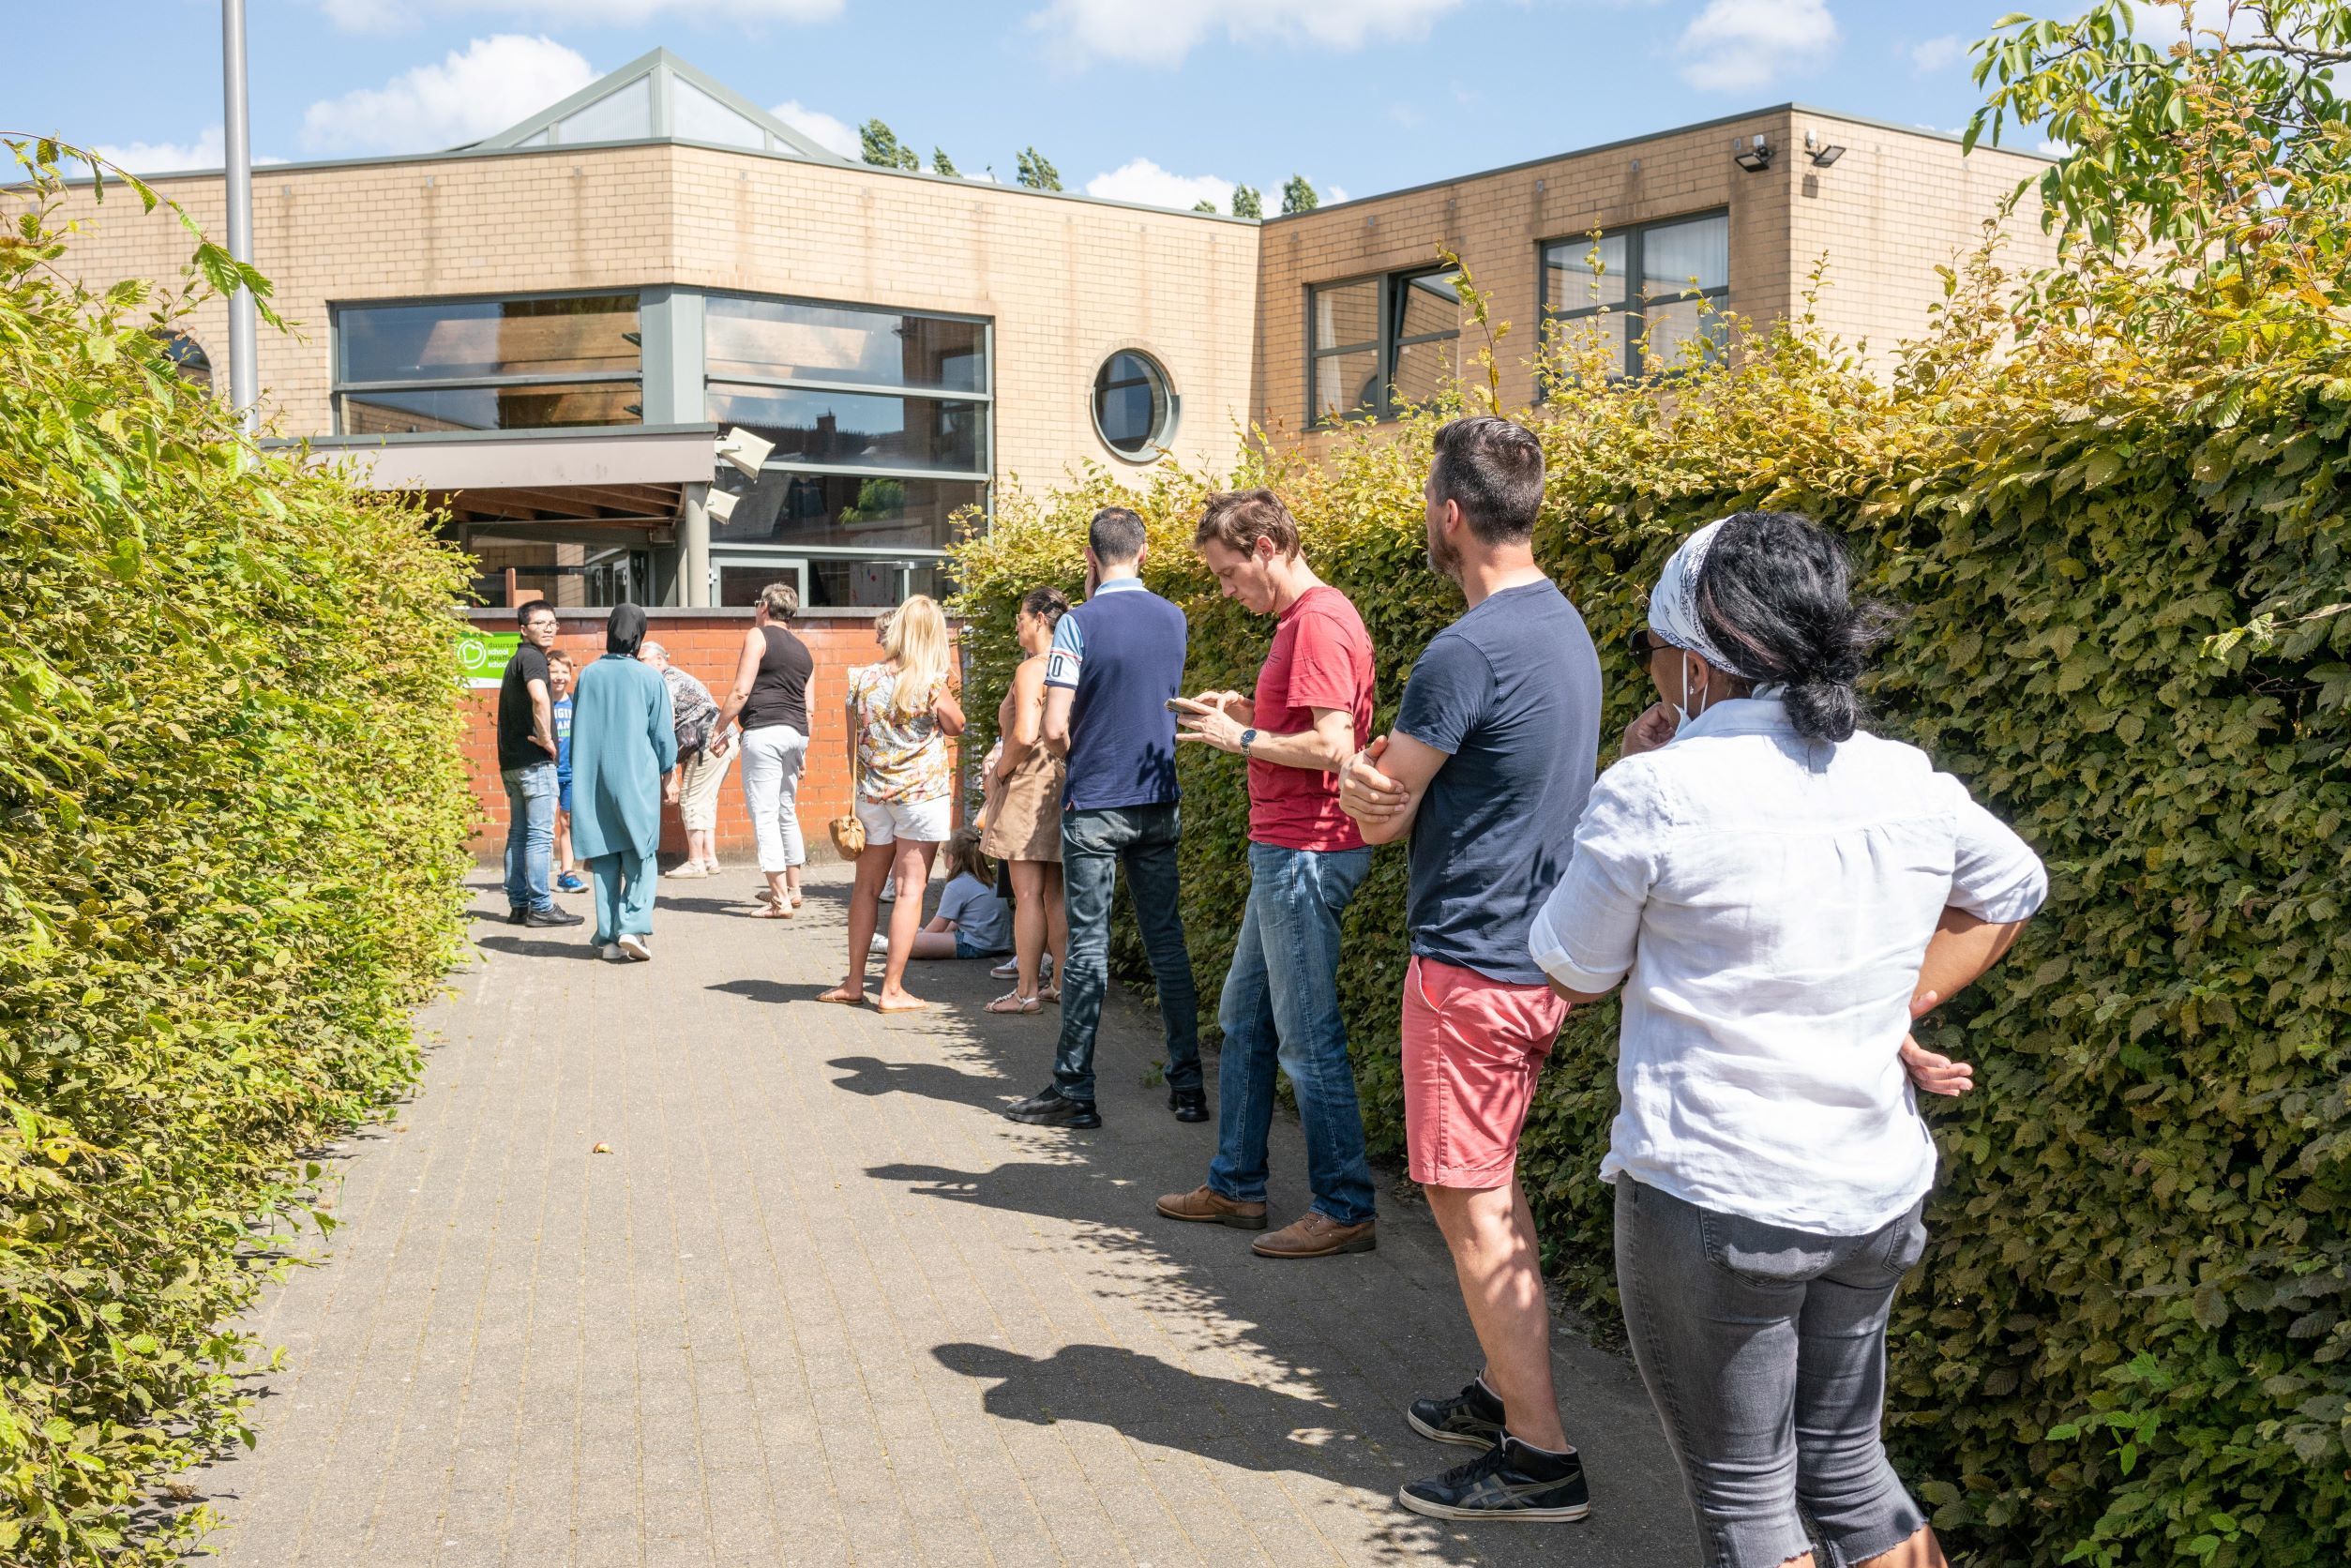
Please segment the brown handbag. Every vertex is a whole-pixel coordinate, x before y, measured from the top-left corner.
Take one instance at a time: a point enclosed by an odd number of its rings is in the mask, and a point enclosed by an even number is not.
[[[835,817],[829,823],[829,832],[836,851],[844,860],[853,861],[859,857],[867,846],[866,830],[861,819],[852,813]]]

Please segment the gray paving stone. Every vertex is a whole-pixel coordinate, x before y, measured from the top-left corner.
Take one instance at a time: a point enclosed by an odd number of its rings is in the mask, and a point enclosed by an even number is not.
[[[1158,1051],[1154,1020],[1124,998],[1108,1009],[1100,1055],[1105,1129],[1073,1136],[1007,1124],[993,1110],[1046,1080],[1057,1015],[990,1018],[977,1005],[999,988],[974,964],[925,965],[914,983],[942,1011],[897,1020],[813,1002],[838,974],[845,882],[820,870],[802,915],[783,930],[746,917],[754,878],[737,871],[662,904],[656,962],[624,968],[580,958],[582,944],[480,924],[476,962],[418,1025],[433,1045],[414,1100],[338,1153],[332,1246],[258,1303],[248,1326],[288,1351],[254,1412],[260,1447],[189,1477],[227,1520],[208,1560],[243,1568],[667,1568],[683,1565],[1374,1564],[1614,1565],[1680,1560],[1690,1538],[1669,1456],[1628,1363],[1562,1335],[1558,1364],[1564,1415],[1594,1475],[1596,1516],[1577,1528],[1452,1529],[1396,1509],[1394,1487],[1459,1457],[1412,1438],[1399,1411],[1412,1395],[1455,1387],[1477,1364],[1442,1244],[1417,1203],[1384,1200],[1379,1251],[1323,1265],[1268,1265],[1234,1232],[1159,1221],[1151,1199],[1200,1179],[1213,1127],[1175,1124],[1141,1077]],[[1286,1123],[1273,1140],[1277,1218],[1304,1206],[1300,1139]],[[504,907],[485,880],[477,912]]]

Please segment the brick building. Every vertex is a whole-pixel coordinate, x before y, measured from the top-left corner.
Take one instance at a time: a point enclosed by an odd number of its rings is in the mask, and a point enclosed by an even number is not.
[[[820,146],[666,51],[656,51],[496,137],[441,154],[260,167],[254,174],[254,258],[298,334],[263,334],[258,369],[268,429],[447,510],[450,533],[478,558],[486,601],[542,596],[573,611],[629,599],[678,611],[682,663],[723,691],[747,602],[765,581],[794,580],[827,649],[870,650],[869,616],[912,592],[938,590],[954,528],[987,517],[1006,486],[1047,484],[1088,462],[1138,475],[1158,460],[1221,467],[1250,423],[1292,435],[1430,392],[1459,365],[1461,311],[1439,248],[1457,254],[1517,331],[1505,352],[1505,401],[1539,395],[1526,354],[1541,322],[1602,341],[1635,375],[1729,310],[1764,321],[1789,311],[1819,262],[1831,278],[1815,317],[1883,366],[1895,340],[1923,332],[1948,264],[2041,159],[1787,105],[1260,222],[858,164]],[[66,263],[93,282],[176,276],[186,250],[178,225],[79,197],[67,213],[83,226]],[[198,373],[225,356],[226,306],[214,300],[189,319],[173,354]],[[155,178],[210,234],[226,228],[218,173]],[[739,430],[768,445],[754,475],[715,461],[715,441]],[[2048,253],[2029,211],[2011,226],[2023,260]],[[741,844],[748,827],[729,790],[721,841]],[[805,821],[840,807],[813,777]]]

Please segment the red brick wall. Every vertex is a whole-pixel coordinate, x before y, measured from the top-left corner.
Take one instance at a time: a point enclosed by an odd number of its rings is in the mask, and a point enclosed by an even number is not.
[[[851,786],[841,721],[849,670],[880,658],[872,615],[809,614],[791,626],[810,649],[815,668],[807,698],[814,731],[798,797],[799,817],[812,860],[833,858],[825,824],[848,808]],[[751,617],[748,610],[650,610],[650,640],[660,642],[675,663],[702,681],[722,702],[730,689]],[[503,852],[507,815],[495,748],[495,688],[479,688],[460,694],[470,716],[463,749],[480,814],[474,845],[485,856]],[[741,794],[739,752],[720,790],[716,837],[722,860],[750,861],[757,847]],[[572,654],[580,666],[601,656],[607,610],[563,610],[556,646]],[[468,619],[484,630],[506,631],[515,626],[512,610],[468,610]],[[665,807],[662,848],[667,852],[682,852],[685,836],[674,807]]]

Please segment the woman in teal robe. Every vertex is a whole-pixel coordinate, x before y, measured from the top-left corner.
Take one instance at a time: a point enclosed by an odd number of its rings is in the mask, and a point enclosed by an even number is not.
[[[677,761],[671,697],[660,673],[636,657],[648,624],[641,607],[623,603],[609,617],[605,655],[583,670],[577,680],[572,721],[573,852],[588,864],[594,882],[596,942],[613,961],[648,960],[664,780]]]

